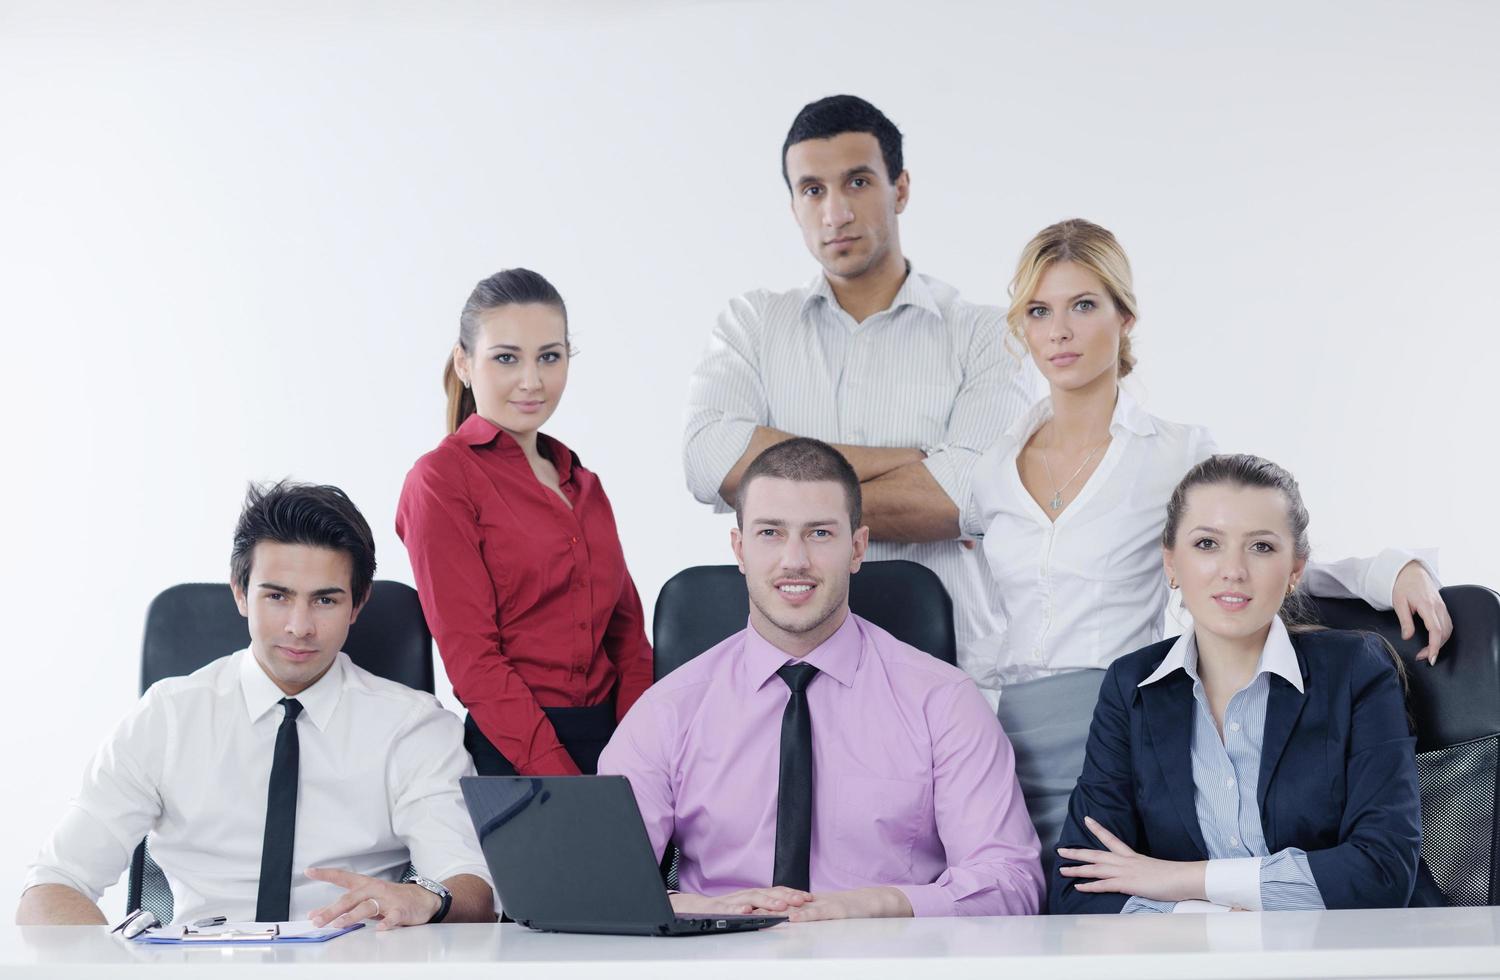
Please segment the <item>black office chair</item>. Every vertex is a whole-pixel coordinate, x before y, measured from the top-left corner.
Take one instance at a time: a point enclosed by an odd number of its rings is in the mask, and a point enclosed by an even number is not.
[[[172,586],[156,596],[148,609],[142,655],[141,693],[160,679],[188,674],[220,657],[248,646],[247,628],[227,584],[193,583]],[[377,675],[432,694],[434,690],[432,641],[414,588],[394,581],[375,581],[368,601],[350,630],[343,649],[357,665]],[[144,907],[164,923],[172,921],[173,899],[167,879],[149,855],[148,837],[134,851],[127,882],[127,912]]]
[[[745,627],[750,610],[744,578],[736,565],[694,566],[676,574],[663,585],[655,605],[653,626],[654,678],[658,679]],[[952,602],[940,579],[927,567],[907,560],[865,561],[850,582],[850,610],[891,633],[894,637],[951,664],[956,664],[956,644]],[[662,859],[662,876],[669,890],[677,887],[679,850],[669,842]]]
[[[1422,856],[1440,893],[1449,905],[1500,905],[1500,595],[1487,588],[1469,585],[1443,588],[1440,592],[1452,616],[1454,630],[1434,666],[1413,661],[1415,654],[1427,643],[1427,631],[1419,624],[1412,640],[1402,640],[1395,612],[1378,612],[1359,599],[1313,599],[1321,623],[1332,628],[1367,630],[1387,638],[1408,667],[1409,707],[1417,727],[1417,760],[1421,790],[1423,831]]]
[[[677,574],[663,585],[655,605],[653,626],[654,672],[657,681],[679,666],[745,627],[750,610],[744,577],[734,565],[691,567]],[[923,565],[906,560],[866,561],[850,581],[850,610],[892,633],[896,638],[951,664],[957,663],[952,601],[938,576]]]

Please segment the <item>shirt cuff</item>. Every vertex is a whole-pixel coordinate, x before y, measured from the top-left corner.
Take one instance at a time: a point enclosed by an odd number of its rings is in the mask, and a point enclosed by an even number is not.
[[[976,459],[975,454],[968,450],[945,447],[925,457],[922,462],[945,493],[960,511],[967,505],[970,485],[970,480]]]
[[[1393,548],[1388,548],[1381,551],[1373,560],[1366,576],[1367,592],[1372,599],[1379,599],[1378,603],[1371,602],[1377,609],[1386,610],[1393,608],[1393,596],[1396,579],[1409,562],[1415,561],[1422,565],[1436,585],[1441,585],[1437,572],[1437,551],[1433,549],[1408,550]]]
[[[31,865],[22,885],[21,893],[39,885],[61,885],[72,889],[97,904],[103,894],[94,890],[79,878],[57,868],[45,865]]]
[[[1261,907],[1260,883],[1262,858],[1258,857],[1215,859],[1208,860],[1205,875],[1205,893],[1209,903],[1258,911]]]
[[[1233,911],[1230,906],[1202,900],[1187,900],[1176,902],[1171,911],[1175,913],[1195,913],[1199,914],[1210,913],[1223,913]]]
[[[758,424],[748,419],[722,419],[704,425],[691,437],[684,453],[684,464],[690,491],[699,502],[712,505],[718,514],[731,509],[720,496],[720,489],[726,476],[748,449]]]
[[[913,918],[954,916],[955,912],[955,904],[941,886],[934,884],[927,885],[892,885],[905,895],[912,908]]]
[[[443,869],[436,875],[429,875],[421,868],[415,869],[423,875],[441,883],[459,875],[467,874],[482,880],[494,890],[494,884],[491,878],[491,874],[487,866],[469,864]]]
[[[577,775],[579,771],[576,764],[565,748],[560,746],[555,749],[521,762],[511,761],[519,775],[562,774]]]

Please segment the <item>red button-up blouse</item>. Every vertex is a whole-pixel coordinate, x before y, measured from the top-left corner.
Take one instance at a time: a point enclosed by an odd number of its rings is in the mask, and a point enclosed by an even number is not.
[[[423,609],[455,691],[489,741],[523,774],[573,774],[579,772],[541,708],[596,705],[614,695],[617,718],[621,718],[652,681],[652,651],[645,635],[641,602],[626,567],[611,507],[596,476],[556,439],[539,435],[539,448],[550,455],[571,508],[538,481],[515,438],[476,414],[414,465],[406,479],[398,507],[395,529],[407,547]]]

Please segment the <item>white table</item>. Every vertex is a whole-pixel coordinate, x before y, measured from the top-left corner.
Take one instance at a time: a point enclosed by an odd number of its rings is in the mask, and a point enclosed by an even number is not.
[[[0,927],[0,977],[204,976],[301,978],[430,977],[438,978],[631,980],[669,976],[708,980],[882,977],[1005,980],[1026,976],[1125,978],[1436,977],[1500,976],[1500,908],[1467,908],[1156,916],[1085,916],[855,921],[781,926],[760,933],[664,938],[585,936],[535,933],[515,925],[440,925],[378,933],[368,928],[320,945],[213,949],[125,944],[99,927]]]

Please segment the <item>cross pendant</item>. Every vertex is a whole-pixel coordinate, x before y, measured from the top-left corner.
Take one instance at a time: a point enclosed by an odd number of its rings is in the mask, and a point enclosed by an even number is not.
[[[1051,509],[1055,511],[1059,510],[1062,506],[1062,496],[1060,491],[1054,493],[1049,502]]]

